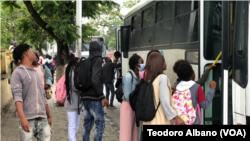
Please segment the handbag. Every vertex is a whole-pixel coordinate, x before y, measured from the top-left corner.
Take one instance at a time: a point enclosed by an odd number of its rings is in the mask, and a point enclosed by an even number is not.
[[[48,98],[49,100],[52,96],[52,91],[51,86],[49,89],[45,90],[47,100]],[[44,64],[43,67],[45,77],[46,79],[46,70]],[[46,84],[46,80],[44,79],[45,82],[43,83]]]

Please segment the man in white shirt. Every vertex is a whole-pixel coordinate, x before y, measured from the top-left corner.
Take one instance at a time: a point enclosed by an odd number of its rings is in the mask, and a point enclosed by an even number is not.
[[[9,48],[9,50],[13,51],[17,45],[17,42],[15,41],[13,41],[13,43]]]
[[[44,60],[39,51],[34,52],[37,53],[39,57],[39,61],[38,62],[39,64],[43,64]]]

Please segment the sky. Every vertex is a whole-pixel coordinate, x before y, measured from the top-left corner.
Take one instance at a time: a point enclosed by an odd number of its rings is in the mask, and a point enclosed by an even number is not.
[[[125,2],[128,0],[111,0],[121,5],[121,7],[122,7],[124,1]],[[126,13],[130,10],[127,8],[121,8],[121,15],[122,13],[123,15],[128,14]],[[89,20],[87,18],[83,18],[82,24],[83,22],[83,24],[88,23]]]

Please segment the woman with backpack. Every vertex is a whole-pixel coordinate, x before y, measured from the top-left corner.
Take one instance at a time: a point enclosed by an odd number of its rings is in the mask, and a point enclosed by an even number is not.
[[[78,96],[80,91],[77,90],[74,85],[74,71],[75,67],[80,60],[78,57],[73,57],[75,58],[71,58],[66,68],[65,77],[65,82],[67,93],[67,97],[65,100],[64,107],[65,107],[67,111],[68,121],[68,131],[69,141],[77,141],[77,135],[80,123],[80,119],[81,113],[79,116],[78,112],[78,108],[82,109],[82,102],[78,101],[79,99],[79,97]]]
[[[147,70],[146,68],[147,73],[144,79],[144,80],[149,82],[153,79],[155,80],[152,82],[154,93],[154,102],[156,109],[159,103],[160,104],[155,114],[155,116],[151,121],[147,122],[143,121],[143,125],[171,125],[172,120],[176,120],[179,126],[180,125],[184,125],[184,121],[177,115],[171,106],[171,87],[170,82],[167,76],[163,72],[167,67],[164,57],[159,53],[154,52],[156,53],[151,53],[148,58],[146,65]]]
[[[146,75],[146,68],[144,63],[143,66],[143,71],[140,73],[141,79],[145,79],[144,78]],[[160,53],[160,51],[155,49],[156,50],[151,50],[147,55],[147,57],[146,62],[147,62],[149,55],[154,52]]]
[[[138,139],[138,133],[139,129],[136,124],[135,112],[132,109],[129,102],[129,97],[130,93],[134,90],[136,86],[140,81],[139,69],[141,68],[141,64],[143,64],[143,60],[139,55],[135,54],[129,59],[129,65],[130,71],[126,73],[122,80],[122,87],[124,94],[123,99],[120,110],[120,141],[137,141]]]

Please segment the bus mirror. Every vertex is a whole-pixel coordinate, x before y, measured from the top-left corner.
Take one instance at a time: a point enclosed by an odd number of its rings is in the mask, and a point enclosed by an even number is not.
[[[129,43],[129,36],[130,26],[121,26],[120,30],[121,28],[121,51],[123,52],[123,56],[124,58],[128,58]]]

